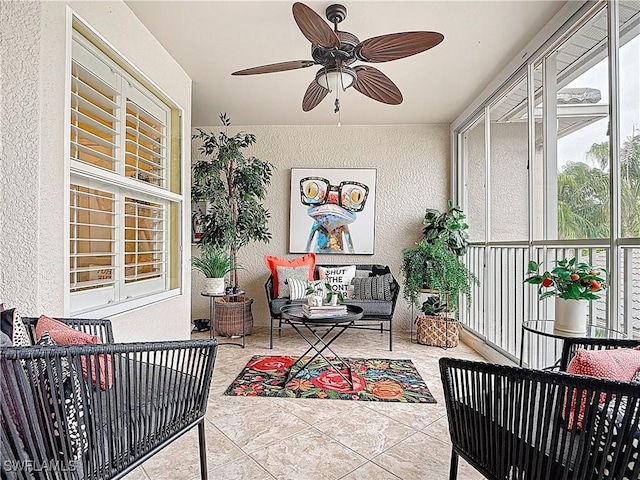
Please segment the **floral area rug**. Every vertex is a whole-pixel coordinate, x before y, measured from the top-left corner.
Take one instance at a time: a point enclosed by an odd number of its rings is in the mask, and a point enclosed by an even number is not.
[[[437,403],[411,360],[347,358],[342,357],[351,367],[353,386],[349,385],[326,361],[319,357],[304,369],[296,372],[302,362],[298,363],[294,368],[293,376],[284,384],[297,357],[293,356],[263,356],[257,355],[252,357],[239,375],[227,389],[225,395],[238,396],[345,399],[350,400],[414,403]],[[341,372],[348,378],[347,370],[343,368]]]

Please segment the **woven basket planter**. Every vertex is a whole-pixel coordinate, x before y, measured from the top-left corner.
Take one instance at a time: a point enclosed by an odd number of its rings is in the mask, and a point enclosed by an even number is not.
[[[457,346],[459,342],[459,324],[457,320],[440,316],[433,316],[421,315],[416,319],[417,327],[417,340],[420,344],[452,348]]]
[[[245,335],[251,335],[253,324],[253,319],[251,306],[253,302],[252,298],[237,297],[237,301],[229,301],[225,298],[216,298],[215,319],[215,329],[218,335],[230,337],[233,336],[242,336],[243,332],[242,323],[244,309],[245,331]]]

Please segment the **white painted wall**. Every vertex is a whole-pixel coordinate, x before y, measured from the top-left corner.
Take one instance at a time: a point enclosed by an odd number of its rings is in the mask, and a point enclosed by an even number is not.
[[[26,315],[65,315],[64,267],[66,263],[64,238],[67,212],[64,206],[68,179],[64,149],[68,139],[63,132],[69,114],[65,98],[70,42],[70,9],[74,11],[184,110],[183,120],[185,136],[183,147],[184,158],[190,159],[191,80],[123,2],[47,1],[43,2],[1,2],[0,9],[2,50],[0,70],[2,83],[0,119],[2,150],[0,169],[0,253],[0,300],[17,307]],[[112,317],[116,341],[130,341],[189,338],[190,329],[190,271],[186,267],[183,271],[183,295],[156,304]],[[185,164],[183,186],[188,193],[189,161]],[[184,266],[190,264],[190,251],[185,247],[182,260]],[[182,243],[188,246],[190,239],[186,226]],[[189,206],[185,205],[184,212],[189,226]]]
[[[320,255],[317,263],[370,263],[389,264],[398,281],[402,283],[401,266],[401,251],[420,240],[423,215],[426,208],[444,209],[448,198],[450,145],[448,125],[370,126],[343,126],[339,128],[335,126],[246,126],[230,130],[229,135],[240,130],[256,134],[257,142],[247,153],[271,162],[277,167],[265,204],[272,216],[269,226],[274,239],[268,244],[256,243],[245,247],[240,253],[240,263],[246,268],[240,272],[241,287],[254,299],[253,315],[257,325],[268,326],[269,316],[263,287],[269,272],[264,263],[264,255],[269,254],[292,258],[296,256],[288,254],[290,191],[290,171],[291,167],[346,168],[377,168],[376,231],[374,255]],[[208,318],[208,301],[199,295],[204,286],[204,278],[201,273],[193,271],[192,318]],[[410,308],[406,302],[400,298],[394,319],[396,329],[409,329]],[[199,159],[198,142],[193,142],[192,149],[194,161]],[[208,131],[217,131],[219,127],[201,127]],[[192,247],[193,253],[197,255],[197,247]],[[232,120],[234,112],[228,112]]]

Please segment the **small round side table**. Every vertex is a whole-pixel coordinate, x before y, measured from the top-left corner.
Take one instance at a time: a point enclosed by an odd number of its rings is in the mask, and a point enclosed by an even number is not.
[[[223,297],[231,298],[245,295],[244,291],[241,290],[235,293],[215,293],[201,292],[201,296],[210,297],[210,337],[211,339],[215,338],[215,303],[216,298],[225,298]],[[243,306],[242,317],[242,343],[230,342],[219,342],[218,345],[231,345],[245,348],[245,340],[246,334],[245,327],[245,310]]]

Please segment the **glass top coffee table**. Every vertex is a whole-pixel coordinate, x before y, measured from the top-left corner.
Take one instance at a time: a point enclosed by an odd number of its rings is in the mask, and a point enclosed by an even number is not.
[[[350,365],[346,362],[331,348],[331,344],[359,319],[363,317],[363,308],[352,305],[347,305],[347,313],[342,315],[330,315],[319,317],[309,318],[304,315],[301,304],[284,305],[281,310],[283,321],[291,326],[307,343],[309,347],[293,364],[285,381],[284,386],[300,371],[304,369],[319,356],[325,360],[329,366],[345,380],[349,386],[353,387],[352,375]],[[325,356],[324,351],[330,352],[334,357],[331,361]],[[305,357],[312,351],[316,352],[311,358],[305,361]],[[346,370],[348,375],[343,374],[342,370]]]
[[[571,333],[555,329],[555,320],[531,320],[522,322],[522,332],[520,350],[520,366],[523,366],[524,344],[524,332],[560,340],[564,342],[570,340],[574,342],[578,342],[582,339],[586,340],[591,339],[624,339],[628,338],[626,334],[622,332],[604,327],[595,325],[587,325],[585,333]],[[560,359],[558,359],[555,364],[549,367],[545,367],[545,369],[552,369],[560,367]]]

